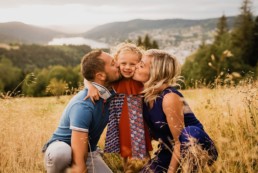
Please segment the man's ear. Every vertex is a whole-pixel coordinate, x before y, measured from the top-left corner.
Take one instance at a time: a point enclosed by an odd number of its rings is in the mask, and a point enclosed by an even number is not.
[[[106,78],[106,74],[103,72],[97,72],[96,74],[96,78],[99,80],[104,81]]]

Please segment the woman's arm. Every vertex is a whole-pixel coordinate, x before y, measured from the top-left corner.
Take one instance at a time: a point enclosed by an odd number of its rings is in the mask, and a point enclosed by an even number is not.
[[[95,104],[95,100],[99,100],[100,94],[97,88],[91,84],[91,82],[86,80],[85,78],[84,81],[84,86],[88,88],[88,91],[87,96],[83,99],[85,100],[89,98],[90,98],[93,103]]]
[[[174,141],[175,142],[171,160],[170,163],[168,171],[168,173],[176,173],[179,165],[180,157],[180,144],[179,137],[184,127],[183,105],[183,102],[181,98],[177,95],[173,93],[168,93],[170,94],[166,94],[163,99],[162,106],[164,112],[166,116],[167,122],[173,137]]]

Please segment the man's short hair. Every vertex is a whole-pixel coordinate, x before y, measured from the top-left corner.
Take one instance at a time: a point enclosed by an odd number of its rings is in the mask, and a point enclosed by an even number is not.
[[[93,81],[95,77],[95,74],[99,72],[103,72],[105,67],[105,62],[101,59],[100,58],[101,53],[102,55],[102,50],[94,50],[83,56],[81,63],[81,71],[84,78],[90,81]]]

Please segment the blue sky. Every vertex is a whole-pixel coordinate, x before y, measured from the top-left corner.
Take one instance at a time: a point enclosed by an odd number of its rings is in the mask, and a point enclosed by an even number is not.
[[[29,24],[66,30],[68,32],[81,32],[102,24],[118,21],[126,21],[134,19],[171,19],[175,18],[188,19],[202,19],[219,17],[223,14],[229,16],[238,15],[240,12],[240,7],[242,3],[242,0],[139,0],[131,0],[127,1],[117,0],[43,0],[0,0],[0,22],[19,21]],[[258,15],[258,0],[251,0],[252,4],[252,10],[254,15]]]

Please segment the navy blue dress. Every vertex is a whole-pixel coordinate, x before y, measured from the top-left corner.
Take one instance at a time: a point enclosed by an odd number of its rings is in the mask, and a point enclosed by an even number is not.
[[[183,109],[184,117],[185,128],[183,129],[181,134],[179,138],[181,145],[180,149],[181,151],[181,157],[183,157],[185,152],[189,146],[189,144],[187,145],[185,144],[189,143],[189,137],[195,138],[198,143],[202,146],[202,149],[207,150],[211,158],[207,163],[211,164],[216,160],[218,155],[217,151],[213,142],[204,130],[202,125],[191,110],[189,106],[184,100],[183,95],[173,87],[168,87],[158,96],[151,109],[147,104],[143,104],[143,115],[146,122],[149,128],[151,135],[152,139],[159,141],[159,150],[155,153],[155,157],[149,161],[147,165],[145,165],[141,172],[144,173],[151,172],[160,173],[167,172],[171,160],[173,149],[173,137],[170,131],[169,127],[167,123],[166,117],[163,111],[162,106],[163,97],[167,94],[172,92],[180,96],[182,99],[184,105]]]

